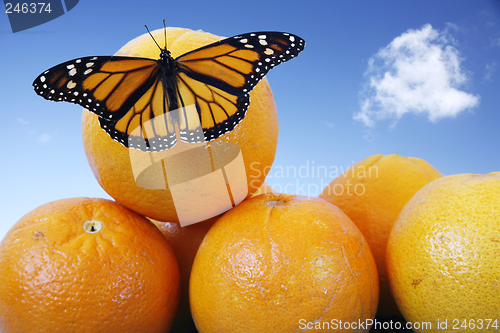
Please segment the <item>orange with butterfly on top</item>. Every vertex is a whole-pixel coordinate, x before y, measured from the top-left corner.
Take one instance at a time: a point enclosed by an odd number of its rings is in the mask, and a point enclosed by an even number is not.
[[[164,28],[141,36],[131,41],[112,57],[84,57],[61,64],[44,72],[34,81],[35,91],[45,99],[72,102],[83,106],[92,113],[84,111],[82,121],[84,145],[89,163],[99,183],[115,200],[144,215],[162,221],[177,222],[188,219],[192,223],[215,216],[232,207],[257,190],[263,181],[273,161],[277,143],[278,125],[274,98],[264,75],[273,67],[296,56],[304,48],[304,42],[299,36],[277,32],[260,32],[244,34],[225,39],[203,32],[177,28]],[[164,39],[166,45],[163,49],[155,42]]]

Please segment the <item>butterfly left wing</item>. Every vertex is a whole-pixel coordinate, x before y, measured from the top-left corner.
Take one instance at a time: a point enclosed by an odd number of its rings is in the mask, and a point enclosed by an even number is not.
[[[113,120],[109,120],[99,116],[99,121],[101,128],[107,132],[113,139],[121,143],[126,147],[149,152],[160,151],[171,148],[176,144],[177,140],[174,123],[177,121],[169,110],[168,96],[165,92],[162,80],[158,76],[151,87],[130,107],[125,115],[119,119]]]
[[[34,80],[33,85],[36,93],[49,100],[71,102],[82,106],[101,117],[111,120],[121,118],[140,97],[153,85],[158,68],[156,61],[151,59],[109,56],[96,57],[84,57],[68,61],[53,67],[42,73]]]
[[[98,115],[101,128],[107,132],[112,138],[127,147],[135,148],[146,151],[167,149],[175,145],[176,139],[171,117],[168,113],[168,97],[164,92],[163,83],[158,74],[159,68],[157,61],[153,59],[111,56],[103,57],[84,57],[65,62],[42,73],[34,80],[33,85],[37,94],[49,100],[58,101],[65,101],[75,103]]]
[[[206,141],[211,141],[232,130],[244,118],[250,102],[249,93],[271,68],[296,56],[303,50],[305,43],[303,39],[293,34],[277,32],[254,32],[231,37],[184,54],[177,58],[178,106],[185,107],[193,104],[196,108]],[[199,142],[194,140],[199,137],[198,133],[192,131],[187,123],[181,130],[184,135],[180,139],[187,142]]]

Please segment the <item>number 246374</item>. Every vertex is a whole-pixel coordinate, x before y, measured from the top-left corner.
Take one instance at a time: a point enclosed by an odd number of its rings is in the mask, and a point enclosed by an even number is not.
[[[50,3],[21,3],[17,2],[19,3],[7,3],[5,4],[6,8],[6,13],[9,14],[16,13],[21,14],[49,13],[51,12]]]

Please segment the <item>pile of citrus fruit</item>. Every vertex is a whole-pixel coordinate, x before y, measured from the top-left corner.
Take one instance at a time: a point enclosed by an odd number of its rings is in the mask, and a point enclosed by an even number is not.
[[[294,332],[317,331],[368,332],[376,322],[407,324],[416,332],[495,332],[500,324],[500,173],[444,176],[424,160],[397,155],[373,155],[357,163],[331,182],[317,198],[275,193],[264,180],[274,160],[278,134],[276,107],[267,81],[263,80],[251,93],[252,102],[245,118],[236,129],[209,144],[235,143],[241,148],[247,177],[247,199],[225,213],[185,227],[180,226],[172,195],[172,187],[139,187],[131,163],[131,152],[113,140],[99,127],[96,116],[85,110],[82,117],[84,145],[89,163],[98,182],[116,201],[84,198],[65,199],[45,204],[24,215],[10,230],[0,244],[0,332],[201,332]],[[207,33],[168,27],[168,44],[173,57],[220,39]],[[117,53],[124,55],[156,58],[158,50],[147,34],[130,42]],[[211,209],[202,197],[192,196],[191,208],[202,214]],[[138,160],[155,160],[154,153],[133,152]],[[163,35],[163,29],[152,33],[159,40]],[[146,181],[151,184],[156,181],[153,176]],[[207,188],[217,185],[207,182]]]

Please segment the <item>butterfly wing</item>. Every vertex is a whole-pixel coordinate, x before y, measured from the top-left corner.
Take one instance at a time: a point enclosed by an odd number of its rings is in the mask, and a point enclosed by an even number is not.
[[[305,43],[303,39],[293,34],[278,32],[254,32],[231,37],[187,53],[177,58],[178,73],[182,72],[193,79],[207,84],[236,96],[248,94],[261,79],[266,75],[269,70],[279,64],[295,57],[303,50]]]
[[[178,73],[177,94],[180,114],[179,119],[180,139],[185,142],[203,142],[213,140],[228,132],[233,130],[238,123],[242,120],[249,105],[249,95],[235,96],[215,87],[191,78],[183,73]]]
[[[127,147],[148,151],[157,151],[172,148],[176,142],[174,123],[178,123],[181,140],[187,142],[200,142],[211,141],[232,130],[244,117],[250,102],[249,93],[271,68],[296,56],[304,47],[304,41],[296,35],[277,32],[255,32],[228,38],[184,54],[173,60],[166,49],[162,50],[160,60],[129,57],[85,57],[69,61],[56,66],[39,75],[33,83],[36,93],[49,100],[74,102],[99,115],[100,126],[115,140]]]
[[[144,58],[120,57],[86,57],[72,60],[56,66],[39,75],[33,83],[36,92],[41,96],[49,100],[58,101],[66,101],[78,104],[98,115],[101,127],[115,140],[128,147],[149,151],[167,149],[175,145],[176,139],[171,117],[168,113],[168,97],[164,92],[163,83],[158,74],[159,68],[156,60]]]
[[[296,56],[303,50],[305,43],[303,39],[293,34],[277,32],[254,32],[231,37],[184,54],[176,58],[177,64],[178,105],[183,108],[194,106],[198,114],[206,141],[213,140],[230,131],[244,118],[250,102],[249,93],[271,68]],[[188,142],[195,142],[200,135],[189,127],[189,121],[184,127],[181,120],[181,140]]]

